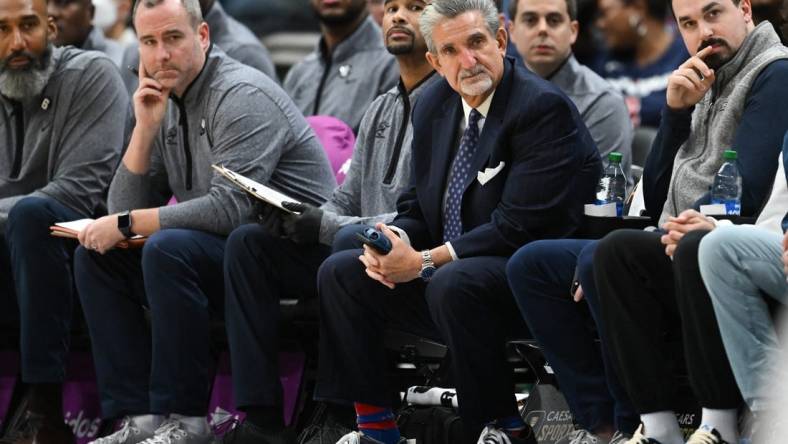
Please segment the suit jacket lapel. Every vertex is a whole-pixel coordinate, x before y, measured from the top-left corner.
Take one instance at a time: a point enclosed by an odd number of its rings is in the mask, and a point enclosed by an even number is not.
[[[426,221],[431,221],[438,230],[435,234],[442,231],[442,223],[443,197],[455,147],[458,142],[457,132],[462,115],[462,105],[458,95],[452,94],[445,102],[443,107],[444,111],[443,115],[433,120],[432,145],[430,176],[427,180],[428,185],[427,202],[422,210],[425,214]],[[435,214],[426,214],[434,209]]]
[[[504,73],[501,81],[496,89],[489,111],[484,123],[477,148],[471,161],[471,173],[464,184],[463,190],[464,193],[470,185],[477,177],[476,171],[483,171],[499,137],[508,103],[509,95],[512,86],[513,68],[512,64],[509,58],[504,58]]]

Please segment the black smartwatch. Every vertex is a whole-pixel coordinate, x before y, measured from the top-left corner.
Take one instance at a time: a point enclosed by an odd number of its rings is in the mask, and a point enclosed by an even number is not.
[[[125,211],[118,214],[118,230],[127,238],[132,238],[135,234],[131,230],[131,218],[130,211]]]

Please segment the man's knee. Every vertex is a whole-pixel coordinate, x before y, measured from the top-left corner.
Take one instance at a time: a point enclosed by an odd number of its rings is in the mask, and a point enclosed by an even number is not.
[[[9,213],[6,228],[6,235],[9,242],[13,242],[22,238],[37,237],[39,236],[43,238],[48,235],[48,227],[57,222],[52,207],[55,203],[50,198],[32,197],[27,197],[22,199],[13,206]]]
[[[232,232],[227,239],[225,250],[226,250],[225,256],[229,258],[237,258],[253,256],[256,252],[265,251],[275,252],[278,251],[278,246],[283,242],[287,242],[287,240],[271,235],[259,224],[247,224],[239,227]]]
[[[318,285],[321,290],[334,283],[342,283],[353,279],[357,279],[363,273],[366,278],[364,271],[363,265],[358,258],[362,254],[362,250],[346,250],[331,255],[320,265],[318,272]]]
[[[150,236],[144,245],[142,252],[142,263],[145,270],[154,270],[163,271],[173,266],[179,267],[190,256],[190,252],[194,247],[197,240],[194,239],[193,234],[191,230],[176,229],[166,229],[157,232]]]
[[[685,234],[679,242],[673,256],[674,264],[684,264],[697,263],[699,246],[703,237],[707,235],[710,231],[702,230],[695,230]]]
[[[355,224],[343,227],[337,231],[332,244],[332,252],[334,253],[347,250],[361,248],[362,245],[357,236],[359,234],[369,227],[369,226],[361,224]]]
[[[459,262],[453,261],[439,268],[430,280],[426,290],[426,301],[434,319],[464,319],[471,315],[468,308],[474,306],[469,301],[481,296],[471,289],[476,278],[465,267],[459,266]]]

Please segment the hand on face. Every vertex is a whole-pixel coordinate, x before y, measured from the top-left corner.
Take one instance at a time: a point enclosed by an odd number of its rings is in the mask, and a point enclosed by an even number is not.
[[[663,225],[663,229],[668,232],[661,237],[662,244],[666,246],[665,251],[666,255],[672,257],[679,242],[687,232],[698,230],[712,230],[716,227],[713,222],[705,216],[694,210],[686,210],[676,217],[670,217],[667,222]]]
[[[667,105],[674,110],[683,110],[695,105],[700,101],[713,84],[715,79],[715,72],[704,63],[704,58],[710,55],[714,52],[714,47],[707,46],[691,57],[674,71],[668,79],[667,94],[666,92]]]
[[[148,75],[143,64],[140,60],[139,67],[139,86],[133,97],[135,117],[137,125],[145,128],[154,130],[158,129],[165,115],[169,96],[170,90],[164,87],[156,80]]]
[[[366,266],[366,272],[369,277],[392,289],[399,283],[409,282],[419,277],[421,270],[421,254],[404,242],[391,230],[385,224],[379,223],[375,227],[384,234],[392,243],[392,250],[386,255],[381,255],[368,246],[364,244],[364,254],[358,258]]]
[[[103,254],[114,248],[117,243],[125,239],[125,236],[118,230],[118,219],[117,215],[109,215],[98,219],[89,225],[79,233],[78,238],[81,245],[85,248]]]

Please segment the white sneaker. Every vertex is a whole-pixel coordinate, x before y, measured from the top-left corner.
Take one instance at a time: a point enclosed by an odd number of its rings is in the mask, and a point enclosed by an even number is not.
[[[560,440],[555,443],[558,444],[602,444],[607,442],[605,440],[595,435],[589,431],[584,429],[576,429]]]
[[[164,421],[158,429],[154,432],[154,436],[138,443],[140,444],[211,444],[214,440],[214,436],[210,432],[205,434],[195,434],[188,432],[178,420],[170,418]]]
[[[631,437],[631,436],[625,434],[619,431],[616,431],[609,441],[609,444],[626,444],[629,439],[630,441]]]
[[[154,436],[154,433],[142,429],[135,423],[131,417],[125,417],[122,422],[119,430],[105,437],[99,438],[87,444],[137,444],[145,440]]]
[[[729,444],[723,440],[721,436],[717,430],[711,427],[703,425],[695,431],[690,437],[686,444]]]
[[[649,438],[643,435],[643,425],[641,424],[630,439],[625,444],[661,444],[660,442],[652,438]]]

